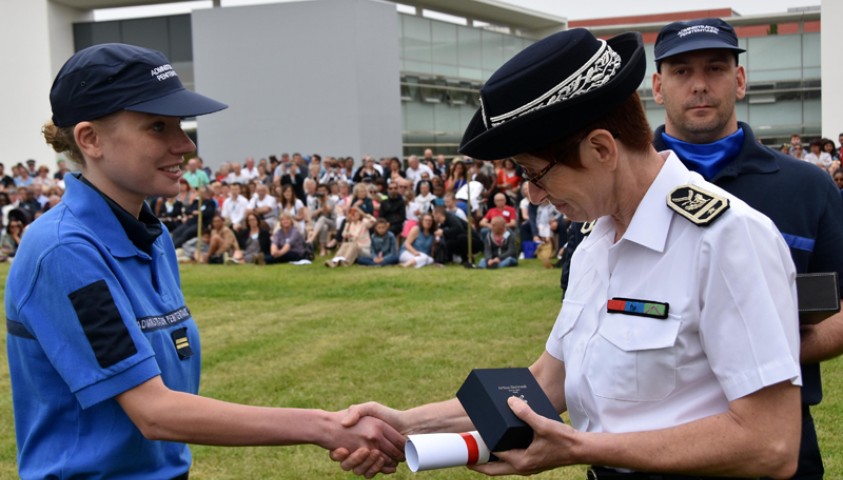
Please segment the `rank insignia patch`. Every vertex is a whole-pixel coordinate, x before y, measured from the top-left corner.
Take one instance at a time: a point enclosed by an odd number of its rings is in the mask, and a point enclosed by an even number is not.
[[[701,226],[705,226],[710,224],[729,208],[729,202],[728,198],[711,193],[693,185],[684,185],[675,189],[668,195],[667,204],[670,208],[695,224]]]
[[[615,297],[609,300],[607,304],[607,313],[620,313],[645,317],[664,319],[668,318],[669,303]]]
[[[187,327],[183,328],[180,328],[171,332],[171,336],[180,359],[183,360],[192,356],[193,352],[187,337]]]

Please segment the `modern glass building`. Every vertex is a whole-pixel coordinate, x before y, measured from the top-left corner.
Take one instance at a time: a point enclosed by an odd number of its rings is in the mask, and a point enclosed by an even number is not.
[[[455,154],[464,129],[479,105],[479,89],[494,71],[516,53],[545,35],[568,28],[584,27],[605,38],[626,31],[635,30],[643,32],[648,58],[652,58],[653,42],[659,29],[671,21],[709,16],[725,18],[736,27],[741,46],[747,50],[740,58],[748,73],[748,96],[738,104],[738,118],[752,125],[756,134],[764,143],[772,145],[788,141],[791,133],[799,133],[806,139],[820,136],[822,129],[822,78],[820,8],[745,18],[727,9],[569,22],[565,19],[494,2],[437,0],[410,0],[399,3],[395,10],[398,34],[400,102],[401,142],[404,156],[431,148],[437,153]],[[90,16],[72,22],[73,51],[104,41],[134,43],[163,51],[171,60],[188,88],[193,88],[195,23],[188,14],[159,17],[93,22]],[[639,91],[653,127],[664,122],[663,108],[654,102],[651,87],[651,77],[656,65],[649,61],[647,75]],[[48,0],[78,9],[95,4],[130,5],[133,0]],[[366,152],[347,152],[356,157]]]

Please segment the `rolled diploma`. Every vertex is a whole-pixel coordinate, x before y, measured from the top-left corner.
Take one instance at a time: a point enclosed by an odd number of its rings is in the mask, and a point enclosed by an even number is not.
[[[405,447],[405,455],[408,466],[412,472],[467,465],[484,464],[488,462],[490,457],[490,452],[477,431],[462,433],[444,433],[409,435]]]

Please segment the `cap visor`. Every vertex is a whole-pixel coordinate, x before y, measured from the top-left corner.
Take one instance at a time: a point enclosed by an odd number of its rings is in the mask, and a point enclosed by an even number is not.
[[[157,115],[178,117],[182,118],[198,116],[208,114],[225,109],[229,106],[222,103],[186,89],[182,89],[155,99],[129,106],[124,108],[126,110]]]
[[[746,51],[745,49],[733,46],[720,41],[700,41],[696,42],[683,44],[665,52],[654,59],[657,62],[670,57],[684,53],[693,51],[717,49],[733,50],[738,53],[742,53]]]

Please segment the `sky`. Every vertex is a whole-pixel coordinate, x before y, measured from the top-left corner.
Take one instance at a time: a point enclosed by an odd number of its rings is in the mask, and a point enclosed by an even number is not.
[[[731,8],[740,15],[745,16],[785,12],[790,8],[819,6],[822,0],[715,0],[702,7],[699,0],[606,0],[578,1],[566,0],[499,0],[526,8],[573,20],[659,13],[693,10],[723,8]],[[186,13],[195,8],[210,8],[211,0],[189,2],[141,7],[100,10],[94,14],[97,21],[137,17],[167,15],[181,13]],[[230,6],[276,2],[280,0],[222,0],[222,6]]]

